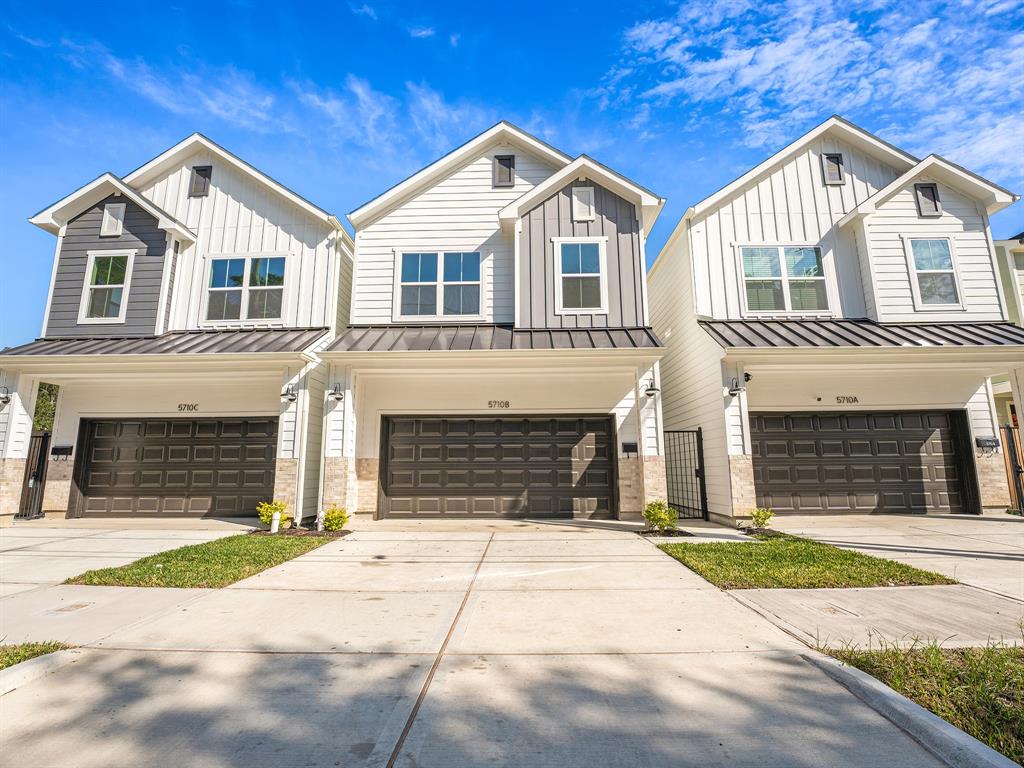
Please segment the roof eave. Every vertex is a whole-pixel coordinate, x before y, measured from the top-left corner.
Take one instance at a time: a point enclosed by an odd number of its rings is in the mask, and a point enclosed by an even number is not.
[[[666,351],[664,347],[639,347],[631,348],[521,349],[431,350],[395,350],[361,351],[324,350],[316,354],[320,359],[342,361],[435,361],[448,360],[475,361],[488,364],[496,360],[509,360],[522,361],[532,359],[548,361],[562,357],[568,357],[575,360],[608,358],[623,362],[628,360],[655,361],[661,359]]]

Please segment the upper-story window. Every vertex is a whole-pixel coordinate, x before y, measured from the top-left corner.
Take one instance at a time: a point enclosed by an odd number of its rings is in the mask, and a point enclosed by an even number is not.
[[[606,238],[554,238],[557,271],[556,278],[556,313],[561,314],[603,314],[608,312],[608,276],[606,252]]]
[[[904,243],[908,243],[913,293],[918,309],[930,309],[962,308],[955,261],[950,241],[946,238],[906,238]]]
[[[937,184],[933,183],[919,183],[914,185],[915,198],[919,215],[923,217],[938,217],[942,215],[942,209]]]
[[[281,256],[258,256],[254,257],[226,257],[210,259],[210,265],[205,317],[208,322],[252,321],[277,320],[282,317],[285,279],[285,258]]]
[[[572,195],[572,217],[573,221],[594,221],[596,216],[595,211],[595,195],[593,187],[573,187],[571,191]]]
[[[498,188],[503,187],[513,187],[515,184],[515,155],[496,155],[493,159],[492,183],[494,187]]]
[[[212,166],[193,166],[191,170],[189,189],[189,197],[204,197],[208,195],[212,176]]]
[[[85,281],[79,315],[79,324],[124,323],[126,314],[130,275],[135,251],[93,251],[88,253]]]
[[[747,311],[753,313],[779,313],[783,312],[806,313],[824,313],[829,311],[825,275],[820,248],[811,246],[753,246],[740,248],[743,269],[746,307]]]
[[[821,170],[822,174],[825,178],[825,183],[831,186],[838,186],[846,183],[846,175],[843,171],[843,156],[837,152],[827,152],[821,156]]]
[[[104,205],[101,223],[100,232],[100,237],[116,237],[122,234],[126,208],[126,203],[109,203]]]
[[[481,295],[481,257],[479,252],[405,252],[400,254],[400,267],[398,291],[399,316],[423,318],[455,317],[472,317],[480,315]],[[439,312],[439,293],[441,311]]]

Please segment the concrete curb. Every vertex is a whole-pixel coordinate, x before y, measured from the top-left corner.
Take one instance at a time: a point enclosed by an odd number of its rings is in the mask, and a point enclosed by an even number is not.
[[[1004,756],[860,670],[827,656],[809,653],[800,655],[803,659],[816,666],[882,715],[906,732],[945,763],[956,768],[1019,768],[1018,764]]]
[[[65,649],[24,661],[0,671],[0,696],[4,695],[67,664],[77,661],[81,655],[81,651],[77,649]]]

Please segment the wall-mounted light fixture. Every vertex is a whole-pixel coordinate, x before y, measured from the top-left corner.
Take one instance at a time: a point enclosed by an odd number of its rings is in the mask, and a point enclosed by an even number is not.
[[[645,396],[649,398],[653,398],[661,391],[657,386],[656,388],[653,377],[648,383],[644,391]]]
[[[0,386],[0,407],[8,405],[11,401],[11,396],[8,387],[4,386]]]
[[[332,388],[328,394],[329,398],[334,401],[339,402],[344,400],[345,394],[342,390],[342,385],[339,383],[335,383]]]
[[[730,386],[728,390],[729,395],[734,397],[746,391],[746,386],[740,383],[739,379],[734,376],[731,380]]]
[[[295,389],[294,385],[289,384],[281,394],[281,400],[287,402],[292,403],[297,400],[297,393]]]

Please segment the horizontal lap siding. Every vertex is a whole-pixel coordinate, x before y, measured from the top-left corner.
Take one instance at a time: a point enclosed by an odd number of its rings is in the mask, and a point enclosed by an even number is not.
[[[837,292],[830,286],[830,304],[839,316],[862,317],[867,312],[860,262],[851,228],[837,229],[835,225],[850,210],[897,177],[896,169],[845,143],[825,136],[798,150],[692,223],[690,235],[692,239],[695,282],[700,288],[696,303],[698,313],[720,319],[736,319],[742,316],[741,292],[744,284],[738,266],[736,246],[779,243],[820,245],[827,273],[834,275]],[[826,186],[822,180],[821,155],[838,151],[844,158],[846,182],[843,186]]]
[[[642,282],[645,278],[638,222],[634,205],[595,183],[586,181],[569,184],[524,215],[521,220],[520,249],[520,293],[519,326],[535,328],[574,328],[644,326]],[[556,315],[555,281],[557,273],[555,248],[552,237],[607,236],[608,286],[609,312],[605,315]],[[573,222],[571,190],[574,186],[593,187],[595,194],[595,221]]]
[[[913,183],[929,182],[922,176],[884,203],[869,217],[867,222],[871,261],[876,279],[880,319],[884,321],[1001,321],[1003,317],[996,283],[997,279],[986,230],[986,220],[977,203],[951,188],[939,183],[939,194],[942,206],[942,216],[933,218],[919,217],[914,197]],[[964,311],[916,313],[913,301],[909,266],[904,247],[904,237],[950,237],[956,256]]]
[[[122,196],[111,195],[68,222],[61,244],[46,329],[46,336],[132,336],[153,334],[156,328],[166,245],[166,233],[158,227],[157,219]],[[136,249],[131,275],[125,323],[79,325],[78,321],[83,294],[89,251],[106,251]],[[99,237],[105,203],[127,203],[122,234],[116,237]]]
[[[140,190],[143,195],[184,223],[197,234],[197,242],[181,252],[176,270],[175,301],[170,330],[191,330],[203,327],[202,304],[207,281],[206,258],[218,255],[251,255],[287,253],[284,317],[271,325],[287,327],[328,327],[339,308],[331,292],[339,289],[331,273],[335,266],[334,229],[326,223],[217,157],[202,151],[189,157],[178,166]],[[213,165],[209,194],[205,197],[188,197],[191,168],[196,165]]]
[[[552,175],[552,168],[519,148],[496,145],[421,192],[397,205],[380,219],[358,231],[352,314],[352,323],[391,323],[396,250],[447,250],[479,251],[481,255],[481,308],[485,322],[511,323],[514,319],[513,234],[499,229],[498,211]],[[513,188],[492,188],[492,157],[513,153],[516,157],[516,183]]]

